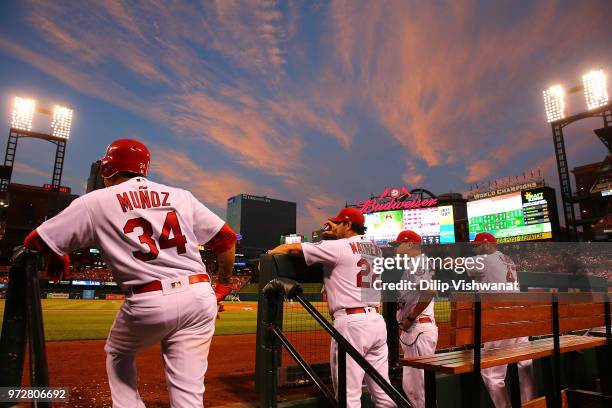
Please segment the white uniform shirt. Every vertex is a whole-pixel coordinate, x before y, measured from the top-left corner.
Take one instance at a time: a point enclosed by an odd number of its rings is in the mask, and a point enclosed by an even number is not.
[[[379,279],[372,270],[373,258],[382,256],[381,249],[366,237],[361,235],[343,239],[322,241],[315,243],[303,243],[302,248],[305,260],[307,265],[322,263],[324,271],[324,285],[328,301],[328,307],[331,314],[341,309],[370,306],[374,307],[379,306],[381,293],[373,288],[374,279]]]
[[[485,283],[511,283],[518,282],[518,277],[515,264],[511,258],[498,251],[491,254],[477,256],[481,259],[484,266],[481,270],[477,267],[471,268],[467,270],[468,275],[478,282]]]
[[[38,234],[53,251],[60,255],[65,255],[76,249],[92,246],[99,247],[104,261],[112,268],[114,280],[124,289],[154,281],[206,272],[197,246],[209,242],[224,225],[224,221],[202,204],[188,191],[152,182],[143,177],[136,177],[117,185],[91,192],[76,199],[66,209],[37,228]]]
[[[401,321],[411,314],[418,303],[420,296],[422,292],[418,290],[419,282],[424,281],[432,281],[434,274],[434,270],[428,267],[427,262],[427,258],[423,255],[419,255],[420,261],[413,274],[412,268],[405,270],[401,279],[404,281],[412,282],[416,284],[416,290],[407,290],[399,292],[398,305],[398,309],[396,315],[397,320]],[[433,299],[426,308],[422,311],[420,315],[430,317],[433,321],[434,317],[434,304]],[[418,264],[415,261],[412,265]]]

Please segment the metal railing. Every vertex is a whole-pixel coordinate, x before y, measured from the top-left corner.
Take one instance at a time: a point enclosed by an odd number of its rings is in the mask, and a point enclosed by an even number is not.
[[[48,370],[38,276],[37,259],[37,252],[26,249],[22,246],[15,248],[10,271],[4,311],[4,316],[0,338],[0,387],[20,387],[22,383],[26,342],[28,345],[29,357],[29,374],[31,387],[49,387]],[[45,408],[52,406],[51,402],[33,402],[31,406]],[[0,407],[11,407],[13,403],[0,403]]]
[[[263,294],[267,303],[262,322],[267,329],[264,335],[263,347],[269,351],[269,360],[266,365],[265,375],[269,377],[266,382],[269,386],[266,392],[262,393],[262,407],[277,407],[277,373],[278,343],[287,350],[289,354],[304,371],[319,390],[330,406],[342,408],[346,407],[346,355],[348,354],[383,391],[400,407],[412,407],[405,396],[388,382],[328,321],[310,302],[303,297],[303,293],[299,284],[291,279],[272,279],[263,289]],[[337,399],[321,379],[299,353],[277,324],[278,314],[282,312],[283,303],[285,298],[297,301],[312,317],[338,344],[338,394]]]

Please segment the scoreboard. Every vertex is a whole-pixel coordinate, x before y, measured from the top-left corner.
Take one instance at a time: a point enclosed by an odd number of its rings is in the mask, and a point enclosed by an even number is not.
[[[434,207],[387,211],[365,214],[366,221],[365,226],[367,227],[366,236],[379,245],[384,245],[391,241],[395,240],[398,234],[404,230],[412,230],[421,235],[423,244],[455,243],[455,231],[453,209],[452,205],[443,205]]]
[[[475,235],[481,232],[487,232],[491,233],[501,242],[523,241],[552,239],[558,228],[558,219],[554,194],[554,190],[547,187],[515,192],[503,195],[468,202],[467,207],[470,242],[474,239]]]

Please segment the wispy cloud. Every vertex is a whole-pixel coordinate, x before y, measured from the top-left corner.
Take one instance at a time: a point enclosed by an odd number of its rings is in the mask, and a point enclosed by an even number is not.
[[[341,159],[357,157],[384,162],[384,158],[367,156],[373,144],[397,147],[401,177],[408,185],[469,183],[500,175],[500,171],[519,171],[518,158],[529,155],[535,163],[547,159],[529,147],[548,143],[548,128],[543,122],[539,91],[557,73],[553,67],[594,63],[594,55],[609,55],[610,45],[598,39],[612,35],[606,11],[612,12],[610,1],[491,2],[470,0],[447,3],[411,1],[336,1],[329,3],[263,0],[220,0],[201,2],[122,2],[110,1],[64,4],[39,0],[20,4],[29,35],[4,35],[9,28],[0,28],[0,50],[22,60],[84,94],[103,100],[158,124],[187,146],[197,146],[203,155],[220,155],[225,168],[202,168],[193,161],[193,152],[159,153],[164,160],[155,169],[163,179],[204,192],[221,207],[228,196],[254,188],[254,193],[270,192],[304,203],[302,217],[317,219],[344,202],[345,197],[360,195],[334,183],[335,176],[347,173],[358,179],[372,171],[360,162]],[[205,176],[208,181],[191,181],[174,166],[176,156],[190,165],[189,171]],[[431,167],[453,167],[446,178],[430,180]],[[590,44],[595,51],[585,51],[584,44]],[[390,178],[379,176],[381,186]]]
[[[41,170],[43,169],[36,168],[28,164],[19,162],[15,162],[13,166],[13,170],[15,173],[19,173],[34,176],[41,177],[47,179],[49,176],[49,171]]]
[[[183,152],[167,148],[156,148],[152,153],[153,159],[151,165],[151,172],[160,177],[163,182],[187,189],[205,204],[219,210],[225,211],[227,198],[238,194],[251,192],[253,182],[231,171],[206,170],[199,165]]]

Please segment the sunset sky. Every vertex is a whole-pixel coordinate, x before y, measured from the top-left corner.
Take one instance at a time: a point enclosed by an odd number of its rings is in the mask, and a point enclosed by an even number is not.
[[[140,139],[152,148],[152,179],[192,190],[205,204],[224,216],[227,197],[243,192],[298,202],[298,232],[307,234],[346,202],[359,200],[390,186],[424,187],[436,193],[468,191],[470,184],[541,168],[549,184],[558,186],[550,126],[546,123],[541,90],[557,82],[569,87],[579,84],[583,73],[597,67],[612,73],[612,0],[557,1],[305,1],[218,1],[165,1],[135,2],[138,6],[112,1],[3,1],[0,7],[0,102],[3,108],[0,125],[8,133],[13,96],[32,96],[48,107],[58,102],[75,110],[62,183],[82,195],[91,162],[101,157],[108,143],[121,136]],[[13,181],[38,185],[50,182],[54,151],[51,144],[29,139],[20,141]],[[566,139],[570,167],[604,159],[605,149],[591,131],[602,124],[589,121],[567,128]],[[585,109],[581,94],[568,99],[569,114]]]

